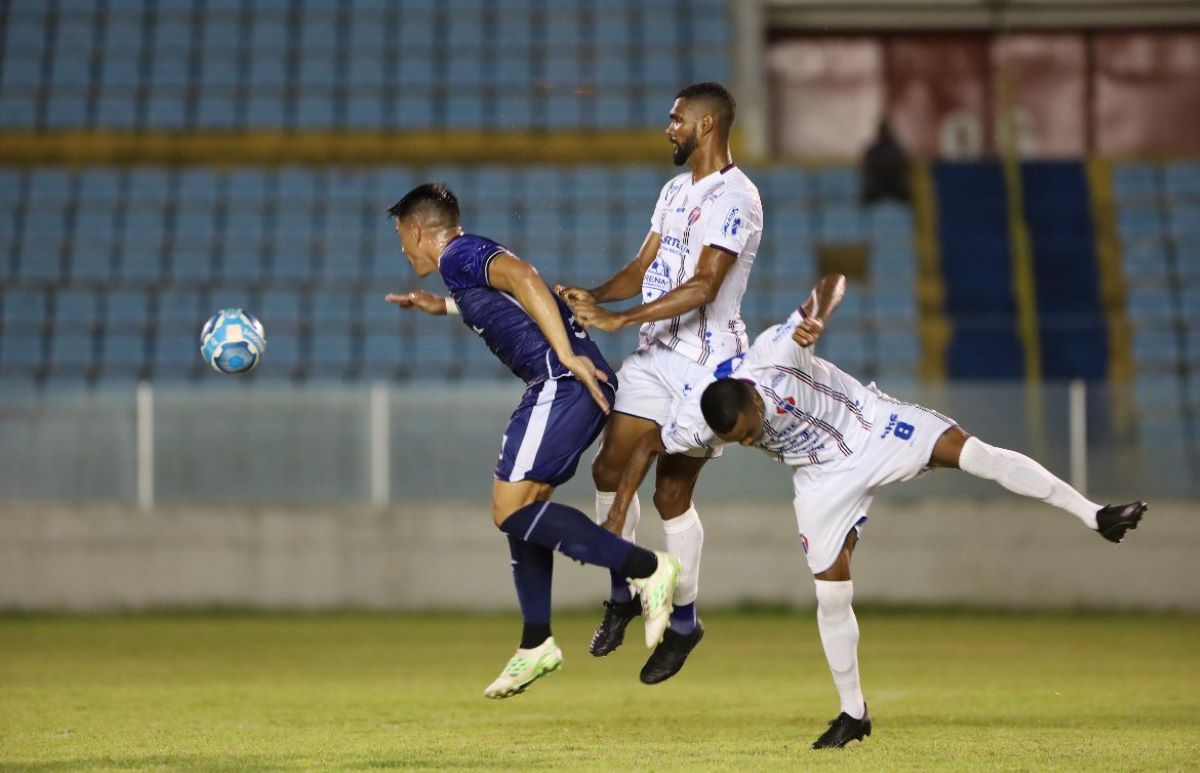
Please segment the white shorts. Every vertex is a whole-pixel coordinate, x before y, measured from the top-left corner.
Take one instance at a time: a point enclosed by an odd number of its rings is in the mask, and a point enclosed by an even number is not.
[[[694,389],[706,387],[713,377],[713,370],[694,361],[658,343],[654,343],[633,353],[624,360],[618,373],[618,388],[614,407],[615,411],[650,420],[663,427],[682,402]],[[713,458],[721,456],[721,448],[711,449],[696,449],[683,454],[690,457]]]
[[[886,484],[913,479],[926,470],[936,441],[956,422],[919,405],[897,401],[879,392],[879,400],[871,434],[865,444],[851,457],[835,464],[798,467],[794,473],[794,506],[802,546],[812,573],[817,574],[829,568],[836,560],[851,529],[861,529],[877,489]]]

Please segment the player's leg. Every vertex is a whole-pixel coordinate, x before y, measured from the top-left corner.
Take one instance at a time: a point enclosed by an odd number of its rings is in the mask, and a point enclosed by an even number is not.
[[[693,492],[701,470],[707,459],[680,455],[659,456],[656,470],[655,505],[663,519],[666,551],[680,558],[682,569],[674,597],[669,628],[641,671],[641,680],[648,685],[664,681],[681,669],[687,657],[703,637],[704,629],[696,613],[696,605],[704,532],[702,524],[693,502]]]
[[[1102,506],[1089,500],[1068,484],[1055,476],[1034,460],[1017,452],[989,445],[965,432],[961,427],[953,426],[944,432],[937,442],[930,458],[930,466],[956,468],[975,476],[994,481],[1014,493],[1040,500],[1073,514],[1087,526],[1113,542],[1121,542],[1127,530],[1136,528],[1148,505],[1140,501],[1119,505]]]
[[[818,629],[827,661],[841,704],[841,712],[830,724],[830,728],[814,742],[812,748],[839,748],[854,740],[861,740],[871,733],[871,722],[862,692],[858,664],[857,648],[859,639],[859,627],[852,607],[853,587],[850,569],[851,557],[858,540],[858,530],[856,526],[850,530],[835,561],[829,568],[814,575],[817,609]]]
[[[658,431],[658,425],[650,420],[614,411],[610,416],[602,437],[600,448],[593,462],[592,469],[595,492],[595,518],[597,523],[603,524],[613,503],[624,463],[629,457],[636,443],[645,433]],[[610,575],[611,588],[609,608],[623,604],[636,616],[637,604],[631,604],[632,598],[626,578]],[[640,502],[636,492],[628,509],[621,536],[631,542],[635,541],[637,524],[640,518]],[[609,648],[601,647],[604,651],[593,654],[606,654],[616,647]],[[623,633],[624,625],[619,629]]]

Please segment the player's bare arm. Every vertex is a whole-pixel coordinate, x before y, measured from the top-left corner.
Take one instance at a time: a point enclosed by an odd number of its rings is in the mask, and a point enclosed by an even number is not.
[[[570,344],[570,334],[563,325],[558,306],[551,291],[533,266],[510,253],[500,253],[491,263],[488,272],[488,280],[492,287],[508,293],[515,297],[543,333],[559,360],[588,390],[594,400],[607,413],[610,409],[609,402],[599,387],[599,381],[607,381],[607,376],[594,365],[588,358],[576,355]]]
[[[845,293],[846,280],[843,274],[830,274],[823,277],[813,289],[808,298],[801,308],[806,318],[794,329],[792,339],[802,347],[810,346],[818,340],[824,329],[825,323],[841,303]]]
[[[615,312],[607,310],[585,300],[578,302],[574,308],[577,318],[582,324],[609,332],[615,331],[627,326],[672,318],[688,312],[715,300],[726,275],[736,261],[737,256],[716,247],[706,246],[701,251],[694,276],[654,301],[623,311]]]
[[[423,290],[416,290],[400,293],[390,293],[385,296],[386,302],[397,305],[402,308],[409,308],[416,309],[435,316],[442,316],[448,313],[448,298]]]
[[[662,442],[659,429],[656,425],[644,433],[635,445],[633,450],[621,473],[616,495],[603,527],[620,536],[625,523],[627,511],[633,497],[656,457],[667,452]]]
[[[641,290],[644,274],[657,255],[661,244],[661,235],[651,230],[647,234],[635,258],[627,264],[608,280],[595,288],[587,289],[571,286],[557,285],[555,289],[574,312],[577,303],[584,301],[598,303],[625,300],[638,295]]]

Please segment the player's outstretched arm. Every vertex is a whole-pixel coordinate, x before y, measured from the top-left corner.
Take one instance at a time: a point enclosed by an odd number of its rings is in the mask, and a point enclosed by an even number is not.
[[[446,315],[449,311],[453,302],[451,299],[422,290],[418,290],[400,293],[390,293],[385,296],[385,300],[389,303],[395,304],[403,308],[414,308],[435,316]]]
[[[599,381],[608,381],[605,373],[597,369],[590,359],[576,354],[571,346],[569,332],[564,326],[555,297],[533,266],[510,253],[502,252],[491,261],[488,270],[488,281],[491,286],[513,295],[542,331],[559,360],[588,390],[592,397],[606,414],[610,411],[609,403],[599,386]]]
[[[620,312],[612,312],[582,300],[573,307],[577,318],[583,324],[612,332],[628,325],[639,325],[646,322],[668,319],[690,311],[715,300],[726,275],[736,261],[737,256],[717,247],[705,246],[700,253],[695,274],[683,283],[651,302]]]
[[[846,281],[843,274],[830,274],[823,277],[813,289],[801,309],[806,316],[793,332],[792,339],[802,347],[810,346],[818,340],[822,333],[826,322],[840,304],[844,296]]]
[[[639,438],[621,473],[616,494],[603,527],[620,537],[625,522],[628,508],[636,491],[645,477],[653,460],[659,455],[667,452],[660,436],[660,429],[656,425]]]
[[[577,303],[584,301],[594,304],[628,299],[640,293],[645,272],[658,253],[661,240],[660,234],[651,230],[647,234],[635,258],[627,264],[608,280],[595,288],[587,289],[572,286],[556,285],[555,290],[574,311]]]

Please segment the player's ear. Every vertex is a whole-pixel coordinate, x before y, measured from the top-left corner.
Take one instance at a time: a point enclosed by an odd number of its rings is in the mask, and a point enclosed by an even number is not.
[[[710,113],[706,113],[700,119],[698,127],[700,135],[705,135],[711,132],[715,127],[715,117]]]

